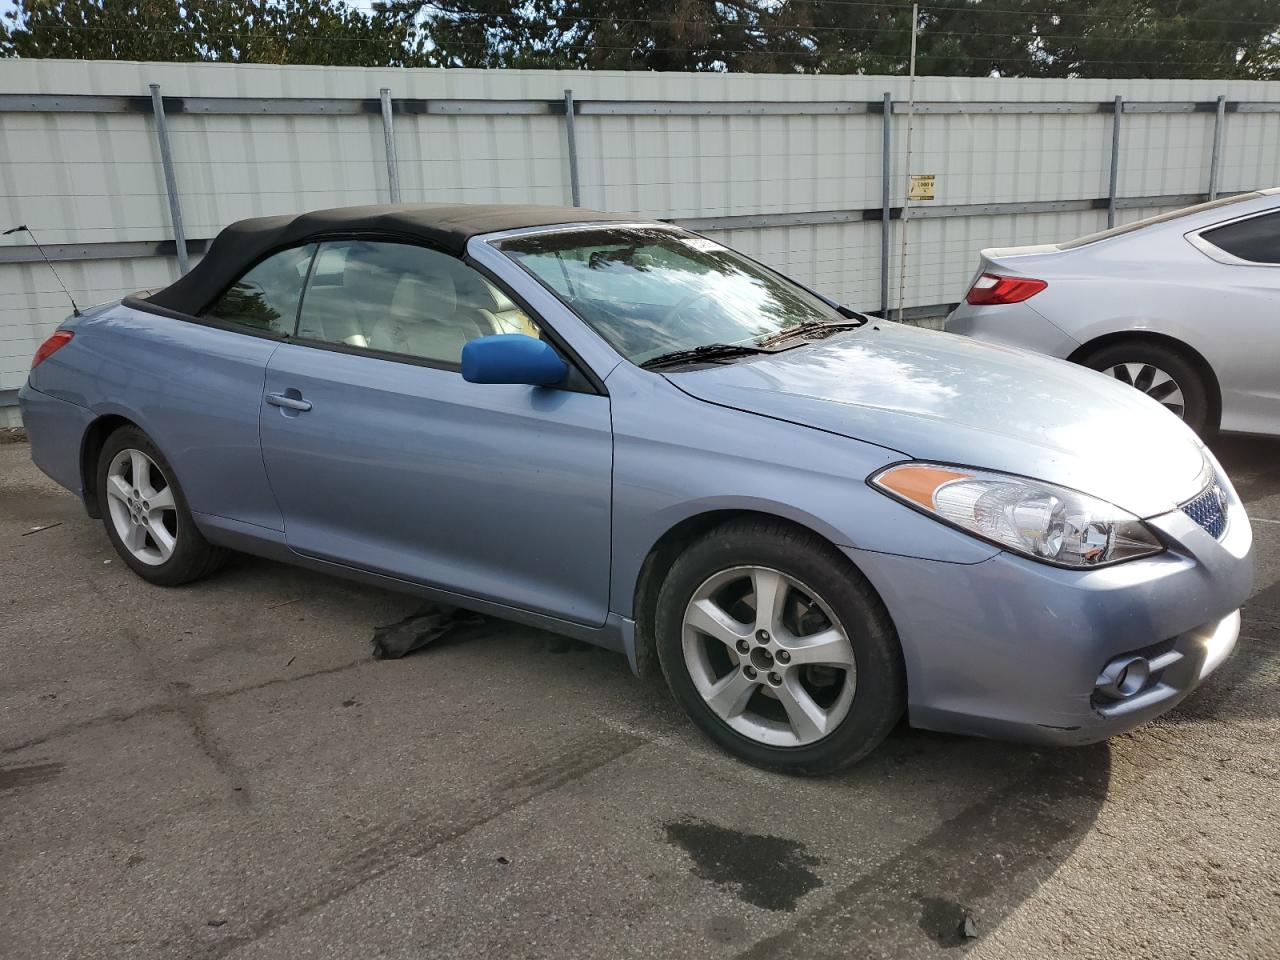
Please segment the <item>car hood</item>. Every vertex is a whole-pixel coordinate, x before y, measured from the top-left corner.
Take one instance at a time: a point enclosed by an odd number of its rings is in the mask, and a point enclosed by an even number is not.
[[[1035,477],[1097,496],[1144,518],[1167,512],[1197,494],[1205,482],[1206,457],[1194,432],[1155,401],[1112,378],[1057,359],[899,324],[880,322],[777,353],[667,375],[680,390],[708,402],[797,423],[892,449],[912,458],[960,464]]]

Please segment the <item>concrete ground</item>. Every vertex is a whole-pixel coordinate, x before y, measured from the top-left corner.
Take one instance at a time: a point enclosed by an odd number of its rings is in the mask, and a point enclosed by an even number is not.
[[[370,658],[371,631],[413,613],[419,601],[244,557],[209,582],[173,591],[147,586],[114,557],[101,526],[31,466],[23,443],[0,448],[0,957],[282,958],[287,957],[917,957],[958,949],[976,958],[1280,957],[1280,442],[1225,440],[1218,447],[1253,515],[1260,574],[1236,654],[1203,689],[1163,720],[1107,744],[1052,751],[901,730],[854,770],[835,779],[799,780],[758,772],[723,755],[702,739],[662,692],[634,681],[621,657],[525,628],[492,621],[398,662]]]

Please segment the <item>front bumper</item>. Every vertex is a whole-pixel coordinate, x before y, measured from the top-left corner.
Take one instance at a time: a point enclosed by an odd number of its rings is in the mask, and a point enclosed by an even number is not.
[[[1153,719],[1185,698],[1229,656],[1239,634],[1239,610],[1253,589],[1253,536],[1243,507],[1231,490],[1228,529],[1219,542],[1179,510],[1148,521],[1170,547],[1161,555],[1088,571],[1055,568],[1006,553],[976,564],[954,564],[846,550],[880,593],[897,627],[907,668],[909,721],[915,726],[943,731],[1047,743],[1080,744],[1105,739]],[[1143,654],[1154,667],[1148,682],[1131,695],[1116,700],[1099,692],[1102,671],[1118,657]]]

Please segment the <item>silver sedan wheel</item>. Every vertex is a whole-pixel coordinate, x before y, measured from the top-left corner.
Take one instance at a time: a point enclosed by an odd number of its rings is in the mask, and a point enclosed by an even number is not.
[[[1104,369],[1102,372],[1138,389],[1159,402],[1180,418],[1184,416],[1185,402],[1181,387],[1171,375],[1151,364],[1130,362],[1118,364]]]
[[[149,456],[137,449],[125,449],[117,453],[108,467],[106,481],[107,505],[114,528],[120,540],[131,555],[143,563],[154,566],[161,565],[171,557],[176,547],[177,533],[177,510],[172,487],[164,473]]]
[[[811,744],[832,733],[848,714],[853,701],[856,683],[855,659],[848,634],[825,601],[803,583],[774,569],[742,565],[710,576],[694,593],[685,611],[682,641],[685,663],[696,689],[713,712],[734,731],[758,743],[778,747],[797,747]]]

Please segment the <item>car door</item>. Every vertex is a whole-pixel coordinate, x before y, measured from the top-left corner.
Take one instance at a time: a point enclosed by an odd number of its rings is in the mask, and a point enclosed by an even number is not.
[[[1238,218],[1188,235],[1188,239],[1203,253],[1217,261],[1216,276],[1209,289],[1220,296],[1212,312],[1217,357],[1214,365],[1223,397],[1223,429],[1265,433],[1280,432],[1280,374],[1275,359],[1280,352],[1280,210]]]
[[[190,507],[208,526],[223,527],[238,523],[281,531],[282,516],[270,488],[260,453],[259,426],[262,387],[268,359],[283,339],[292,334],[306,274],[316,246],[304,245],[277,252],[254,265],[203,311],[197,323],[183,324],[176,336],[173,319],[139,312],[128,326],[128,336],[110,338],[124,354],[101,365],[130,386],[119,388],[120,395],[145,396],[138,388],[155,390],[148,404],[148,428],[180,474]],[[138,343],[131,338],[140,331],[144,334]]]
[[[603,624],[608,609],[612,435],[608,397],[587,389],[473,384],[461,379],[459,364],[462,346],[470,339],[534,321],[511,316],[512,303],[480,274],[454,257],[418,245],[349,238],[322,243],[302,300],[297,337],[279,348],[269,362],[260,424],[263,453],[270,481],[284,514],[286,541],[298,553],[584,624]]]

